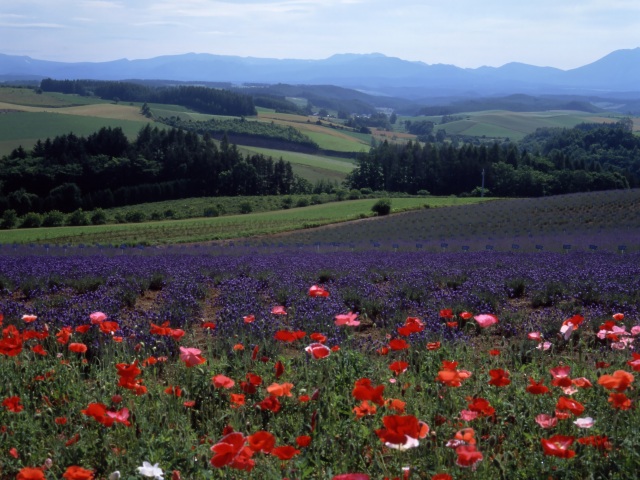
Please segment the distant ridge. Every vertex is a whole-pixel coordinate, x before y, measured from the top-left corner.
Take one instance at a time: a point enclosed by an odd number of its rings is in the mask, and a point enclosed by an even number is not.
[[[580,95],[626,94],[640,91],[640,48],[615,51],[591,64],[566,71],[549,67],[540,67],[514,62],[498,67],[461,68],[453,65],[429,64],[389,57],[379,53],[363,54],[337,54],[322,60],[277,59],[218,55],[202,53],[190,53],[135,60],[122,59],[105,62],[89,62],[69,63],[40,60],[25,56],[0,55],[0,80],[33,79],[41,78],[122,80],[131,79],[249,83],[328,84],[357,89],[381,95],[390,95],[407,98],[419,98],[460,95],[467,96],[507,95],[512,93]]]

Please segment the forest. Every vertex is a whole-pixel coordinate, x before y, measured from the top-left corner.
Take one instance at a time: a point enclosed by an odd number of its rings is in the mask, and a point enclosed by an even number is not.
[[[49,78],[41,80],[40,89],[46,92],[55,92],[88,96],[96,96],[105,100],[148,103],[174,104],[190,108],[198,112],[207,114],[237,116],[249,116],[257,114],[252,97],[224,89],[220,89],[198,86],[156,87],[130,82],[99,81],[91,80],[54,80]]]
[[[243,155],[224,137],[218,146],[210,136],[177,129],[161,129],[147,125],[139,133],[135,141],[129,141],[120,128],[103,128],[88,137],[79,137],[71,133],[38,142],[29,153],[20,147],[0,160],[0,210],[13,209],[19,214],[57,210],[67,212],[82,208],[87,210],[172,199],[205,196],[270,195],[296,193],[299,188],[308,189],[307,182],[294,175],[290,163],[258,154]]]
[[[423,190],[435,195],[478,195],[482,193],[500,196],[540,196],[580,192],[640,187],[640,139],[633,134],[629,119],[612,124],[582,124],[570,129],[540,129],[524,138],[519,144],[509,142],[502,144],[456,146],[452,143],[430,143],[410,142],[405,145],[394,145],[386,141],[359,156],[357,167],[346,180],[350,188],[366,188],[396,192],[416,193]],[[486,189],[481,193],[483,176]]]

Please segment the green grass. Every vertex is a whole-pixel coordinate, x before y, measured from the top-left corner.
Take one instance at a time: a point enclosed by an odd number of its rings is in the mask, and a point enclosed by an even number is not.
[[[38,139],[43,140],[72,132],[78,136],[88,136],[103,127],[120,127],[129,138],[134,138],[147,121],[122,120],[96,117],[43,112],[14,112],[0,115],[0,155],[7,155],[15,148],[20,145],[27,149],[31,149]]]
[[[221,217],[151,222],[136,224],[124,224],[93,226],[6,230],[1,233],[2,243],[101,244],[163,244],[196,242],[247,237],[260,236],[342,222],[372,215],[371,208],[378,199],[349,200],[293,209]],[[469,203],[477,203],[481,199],[436,198],[393,198],[392,203],[393,212],[420,208],[427,204],[431,206],[459,205]]]

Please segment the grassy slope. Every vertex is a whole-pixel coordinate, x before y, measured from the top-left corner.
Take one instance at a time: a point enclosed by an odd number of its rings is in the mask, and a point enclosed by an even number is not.
[[[441,125],[437,125],[436,129],[445,129],[448,134],[510,138],[512,140],[519,140],[528,134],[534,132],[537,128],[548,127],[565,127],[569,128],[583,122],[606,122],[617,121],[618,119],[607,114],[601,116],[590,113],[573,111],[525,112],[490,111],[459,114],[463,119]],[[427,119],[433,121],[437,124],[441,121],[441,116],[435,117],[419,117],[423,119]]]
[[[370,215],[375,198],[331,203],[287,210],[282,210],[260,213],[210,218],[151,222],[147,223],[78,227],[65,227],[11,230],[0,231],[1,243],[50,243],[57,244],[72,243],[99,244],[142,243],[155,244],[197,242],[272,234],[350,220],[363,215]],[[451,205],[477,202],[480,199],[461,199],[445,197],[447,198],[397,198],[392,201],[394,210],[420,208],[427,203],[433,206]]]

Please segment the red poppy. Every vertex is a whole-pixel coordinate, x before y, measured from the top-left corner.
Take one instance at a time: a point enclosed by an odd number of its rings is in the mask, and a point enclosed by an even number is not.
[[[488,382],[490,386],[491,385],[499,387],[505,386],[510,384],[512,382],[509,378],[509,372],[502,369],[493,369],[489,371],[491,378],[492,379]]]
[[[445,319],[449,319],[454,317],[453,311],[450,309],[441,309],[439,313],[440,317]]]
[[[81,411],[84,415],[89,416],[93,418],[100,423],[107,427],[113,426],[114,419],[108,416],[107,415],[107,409],[105,405],[100,403],[90,403],[86,409]]]
[[[267,391],[271,396],[275,397],[279,397],[283,396],[292,397],[291,389],[293,388],[293,383],[284,383],[280,384],[276,383],[273,383],[267,387]]]
[[[331,351],[329,348],[321,343],[313,343],[305,348],[305,351],[312,355],[313,359],[321,359],[326,357],[330,355]]]
[[[396,361],[389,365],[389,369],[394,372],[394,375],[399,375],[407,370],[408,364],[407,362],[401,361]]]
[[[592,387],[592,385],[591,381],[584,377],[580,377],[578,378],[572,379],[572,384],[580,388],[588,388]]]
[[[22,411],[24,407],[20,402],[21,400],[19,396],[11,396],[13,397],[8,397],[3,400],[2,405],[9,411],[14,413],[18,413]]]
[[[255,316],[253,315],[246,315],[248,316],[244,316],[243,319],[244,323],[248,323],[246,324],[253,323],[255,320]]]
[[[153,323],[151,323],[150,332],[152,334],[163,336],[169,336],[171,332],[171,328],[167,325],[169,325],[169,321],[165,321],[162,325],[159,326]]]
[[[63,425],[67,424],[68,420],[66,417],[56,417],[54,421],[57,425]]]
[[[351,410],[355,413],[357,419],[361,418],[368,415],[374,415],[377,411],[377,406],[370,404],[368,400],[365,400]]]
[[[438,350],[441,346],[441,342],[430,342],[426,344],[427,348],[429,351]]]
[[[276,456],[281,460],[289,460],[301,452],[298,450],[294,447],[290,446],[281,446],[273,449],[270,453]]]
[[[234,380],[224,375],[220,374],[216,375],[217,376],[212,377],[212,382],[215,388],[223,388],[228,389],[232,388],[235,384]]]
[[[3,336],[0,340],[0,354],[8,356],[16,356],[22,351],[23,345],[23,340],[22,336],[17,328],[12,325],[10,325],[3,329]]]
[[[178,386],[168,386],[164,391],[166,394],[171,395],[178,397],[182,397],[182,391],[180,387]]]
[[[240,351],[245,349],[244,345],[240,343],[233,345],[233,350],[236,351]]]
[[[237,432],[233,432],[226,435],[217,443],[210,448],[216,454],[211,458],[210,463],[217,468],[221,468],[228,465],[229,467],[241,470],[251,471],[256,463],[250,458],[254,453],[252,449],[245,445],[246,440],[242,433]]]
[[[475,398],[467,397],[468,404],[467,408],[471,411],[476,412],[483,416],[490,416],[494,414],[495,410],[490,404],[487,400],[479,397]]]
[[[41,468],[23,467],[18,473],[15,480],[47,480]]]
[[[200,325],[203,329],[212,330],[216,328],[216,324],[214,322],[210,322],[204,322]]]
[[[307,334],[302,331],[296,331],[294,332],[286,330],[280,330],[275,333],[274,338],[277,340],[287,342],[293,342],[302,338]]]
[[[278,378],[284,373],[285,369],[283,364],[279,359],[274,366],[275,372],[275,377]]]
[[[268,410],[274,412],[272,413],[276,413],[281,409],[281,405],[277,397],[269,395],[264,399],[256,405],[262,410]]]
[[[616,313],[611,317],[616,321],[622,321],[624,318],[624,314],[622,313]]]
[[[629,410],[632,405],[631,399],[630,399],[623,393],[611,393],[609,396],[608,402],[611,403],[612,407],[616,409],[625,410]]]
[[[575,400],[566,397],[560,396],[556,405],[556,410],[561,412],[568,411],[577,416],[583,413],[585,409],[585,407]]]
[[[83,468],[78,466],[69,466],[66,470],[62,477],[68,480],[93,480],[94,476],[92,471]]]
[[[497,349],[491,349],[493,350],[489,350],[489,355],[492,356],[499,356],[501,353],[501,351]]]
[[[470,318],[474,315],[473,314],[467,311],[464,311],[459,314],[460,315],[458,316],[465,320],[471,319]]]
[[[90,329],[92,325],[91,324],[87,324],[85,325],[81,325],[76,327],[75,329],[76,333],[84,334],[85,333]]]
[[[375,430],[376,435],[384,442],[386,446],[402,450],[419,446],[418,438],[423,438],[429,433],[429,428],[424,422],[420,422],[414,415],[388,415],[382,418],[385,428]]]
[[[601,436],[598,435],[594,436],[590,436],[576,439],[581,445],[593,446],[600,450],[612,450],[612,445],[607,436]]]
[[[116,332],[119,328],[119,326],[117,322],[111,321],[105,321],[101,323],[100,322],[99,327],[102,332],[106,334],[110,334]]]
[[[47,351],[39,344],[38,344],[31,347],[31,351],[32,351],[37,354],[42,356],[46,356],[47,355]]]
[[[326,336],[320,333],[315,332],[310,335],[310,339],[314,340],[316,342],[324,344],[326,342],[327,338]]]
[[[329,292],[325,289],[322,287],[315,285],[314,285],[309,288],[308,295],[311,297],[329,297]]]
[[[312,441],[312,437],[305,435],[301,435],[296,438],[296,443],[300,448],[304,448],[310,445],[311,441]]]
[[[409,344],[403,339],[391,339],[389,343],[389,348],[392,350],[397,351],[407,349],[409,348]]]
[[[576,452],[568,448],[573,444],[575,437],[562,435],[556,435],[548,439],[541,439],[541,442],[543,449],[545,455],[554,456],[561,458],[572,458]]]
[[[526,391],[534,395],[545,394],[549,392],[549,388],[544,385],[543,386],[543,381],[537,382],[531,377],[529,379],[530,386],[526,387]]]
[[[632,374],[622,370],[617,370],[611,375],[602,375],[598,380],[598,384],[609,390],[615,390],[619,392],[623,392],[634,381],[634,377]]]
[[[231,408],[237,408],[242,406],[245,405],[246,401],[245,396],[244,394],[231,394],[230,396],[230,400],[232,404]]]
[[[379,385],[374,388],[371,384],[371,380],[367,378],[363,378],[356,381],[352,394],[354,398],[361,401],[368,400],[381,406],[384,402],[382,395],[384,391],[384,385]]]
[[[465,468],[470,467],[473,469],[475,469],[477,463],[483,459],[482,453],[477,450],[475,445],[460,445],[455,450],[457,457],[456,464],[461,467]]]
[[[176,341],[178,341],[185,335],[185,331],[181,329],[171,329],[169,335],[170,336]]]
[[[431,478],[431,480],[453,480],[453,477],[450,475],[446,473],[440,473],[433,475]]]
[[[457,362],[443,361],[443,370],[439,371],[436,380],[448,386],[453,387],[458,387],[462,385],[462,381],[470,377],[471,373],[465,370],[456,370]]]
[[[64,327],[56,334],[57,340],[57,342],[64,345],[68,343],[70,338],[72,334],[72,328],[70,327]]]
[[[553,377],[551,384],[558,387],[562,388],[566,388],[572,385],[571,379],[569,376],[570,368],[572,367],[566,366],[559,366],[551,369],[550,372]]]
[[[68,347],[70,351],[77,353],[86,353],[87,349],[87,346],[83,343],[70,343]]]
[[[252,351],[252,355],[251,357],[252,361],[255,361],[259,352],[259,348],[261,348],[257,345],[255,345]]]
[[[386,400],[385,405],[391,410],[393,410],[402,415],[405,411],[406,402],[404,402],[398,399],[390,399]]]
[[[419,318],[415,317],[408,317],[405,321],[404,326],[398,328],[398,333],[403,336],[408,336],[413,333],[418,333],[424,330],[425,327],[423,322]]]
[[[259,431],[249,436],[248,435],[247,439],[249,447],[255,452],[259,452],[270,453],[273,449],[275,445],[276,441],[275,437],[269,432],[265,431]]]

